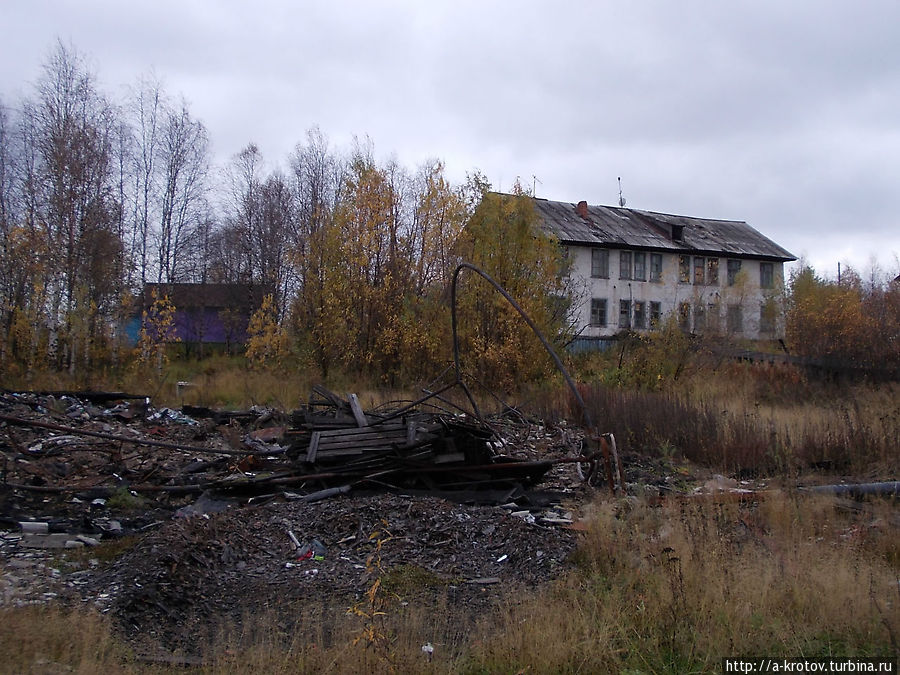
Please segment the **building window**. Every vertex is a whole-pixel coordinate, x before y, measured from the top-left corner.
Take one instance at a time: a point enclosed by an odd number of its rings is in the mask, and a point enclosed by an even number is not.
[[[658,326],[661,320],[661,303],[656,301],[650,301],[650,324],[652,328]]]
[[[760,284],[761,288],[768,289],[774,288],[774,267],[773,263],[764,263],[760,263]]]
[[[690,330],[690,304],[686,302],[679,303],[678,312],[679,327],[682,331],[687,332]]]
[[[690,283],[691,279],[691,263],[690,256],[684,255],[679,255],[679,283]]]
[[[741,260],[728,259],[727,262],[727,286],[734,286],[737,282],[737,277],[741,270]]]
[[[635,329],[646,329],[647,327],[646,302],[642,301],[634,301],[634,313],[633,320]]]
[[[658,254],[650,253],[650,282],[660,282],[662,279],[662,254]]]
[[[646,281],[646,254],[642,252],[635,252],[633,255],[633,262],[634,266],[633,271],[633,277],[635,280]]]
[[[619,322],[618,323],[619,328],[627,329],[631,327],[631,301],[627,300],[620,300]]]
[[[776,306],[774,301],[769,300],[760,304],[760,316],[759,329],[760,333],[770,335],[775,333],[776,323]]]
[[[707,307],[706,326],[707,332],[716,333],[720,332],[720,309],[718,303],[709,303]]]
[[[631,279],[632,255],[631,251],[620,251],[620,268],[619,279]]]
[[[607,299],[592,298],[591,302],[590,325],[594,327],[603,327],[607,325]]]
[[[706,280],[708,285],[718,285],[719,281],[718,271],[719,269],[719,258],[707,258],[707,276]]]
[[[609,251],[605,249],[599,249],[595,248],[591,250],[591,277],[596,278],[609,278]]]
[[[694,257],[693,262],[693,283],[696,285],[705,285],[705,258],[701,257]]]
[[[741,305],[737,304],[730,304],[727,308],[727,329],[729,333],[733,334],[743,332],[743,314]]]
[[[701,303],[697,303],[694,307],[693,311],[694,317],[694,332],[699,333],[705,332],[707,328],[706,313],[706,307]]]
[[[692,257],[682,254],[679,258],[679,281],[682,283],[692,283],[695,285],[718,285],[719,281],[719,259],[699,256]]]

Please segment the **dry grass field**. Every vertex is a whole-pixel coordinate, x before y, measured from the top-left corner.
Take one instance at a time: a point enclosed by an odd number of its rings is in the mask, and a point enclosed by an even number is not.
[[[238,627],[223,625],[197,660],[186,664],[147,663],[120,637],[111,620],[82,608],[36,607],[3,609],[0,619],[0,671],[58,673],[246,672],[559,673],[717,673],[723,656],[900,656],[900,512],[893,501],[854,502],[805,494],[794,489],[798,482],[838,482],[842,480],[896,480],[900,461],[900,396],[895,385],[813,383],[794,371],[734,365],[713,371],[686,372],[678,382],[651,390],[585,384],[582,391],[595,419],[615,434],[624,452],[685,463],[736,477],[764,478],[782,488],[745,501],[673,496],[663,499],[597,496],[582,506],[584,529],[571,572],[538,590],[508,594],[503,604],[473,621],[456,616],[457,608],[445,600],[416,601],[415,578],[407,579],[403,602],[386,592],[364,612],[340,607],[344,620],[329,627],[329,634],[291,633],[274,616],[257,616]],[[235,369],[224,361],[206,363],[201,370],[173,372],[155,394],[177,405],[174,382],[182,378],[195,385],[184,392],[185,402],[213,406],[275,405],[289,409],[307,396],[312,378]],[[547,384],[518,396],[514,402],[545,419],[578,417],[567,391]],[[326,383],[338,390],[359,391],[367,406],[398,395],[348,380]],[[150,382],[120,380],[97,384],[147,392]],[[292,610],[312,617],[323,608],[300,606]]]

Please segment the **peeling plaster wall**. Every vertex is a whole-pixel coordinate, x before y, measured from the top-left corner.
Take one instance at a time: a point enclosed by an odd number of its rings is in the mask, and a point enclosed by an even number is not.
[[[719,313],[717,318],[707,316],[707,329],[695,331],[727,333],[727,305],[740,305],[742,309],[742,331],[733,333],[736,337],[755,339],[783,338],[784,324],[780,301],[784,282],[783,263],[773,261],[773,289],[762,289],[760,285],[760,263],[768,261],[741,259],[741,273],[735,286],[727,286],[727,258],[719,257],[719,279],[716,285],[697,285],[679,282],[679,254],[662,253],[662,272],[660,281],[639,281],[619,278],[621,250],[609,249],[609,278],[591,278],[591,246],[567,245],[571,270],[570,275],[579,296],[580,305],[577,309],[577,329],[582,329],[580,335],[587,337],[613,336],[623,329],[619,325],[619,300],[628,300],[631,304],[633,325],[634,302],[645,302],[648,328],[650,302],[660,302],[662,318],[676,311],[681,303],[689,303],[691,307],[690,330],[695,330],[693,309],[698,303],[707,308],[711,304],[718,303]],[[776,300],[778,309],[773,333],[760,333],[761,306],[768,300]],[[607,302],[607,326],[590,326],[591,298],[605,298]],[[650,272],[650,252],[646,251],[647,278]]]

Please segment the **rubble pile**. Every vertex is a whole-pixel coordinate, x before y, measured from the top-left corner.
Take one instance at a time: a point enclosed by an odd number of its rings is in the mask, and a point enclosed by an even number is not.
[[[148,401],[101,410],[68,397],[3,396],[0,423],[7,426],[5,485],[24,491],[50,493],[81,492],[105,499],[122,486],[136,493],[198,494],[208,491],[241,495],[260,494],[288,488],[304,491],[310,500],[331,496],[355,487],[375,484],[408,488],[473,488],[536,484],[554,463],[548,459],[524,459],[497,454],[494,447],[501,444],[494,430],[486,422],[458,414],[424,412],[412,405],[380,414],[363,412],[354,394],[346,401],[317,386],[326,407],[314,396],[309,406],[293,413],[294,427],[279,426],[276,412],[260,409],[243,416],[244,424],[232,415],[224,425],[222,414],[199,408],[177,411],[169,409],[151,410]],[[12,429],[27,429],[27,439]]]
[[[481,607],[512,587],[534,586],[559,572],[576,542],[573,507],[585,490],[568,458],[579,452],[579,432],[510,416],[486,421],[414,403],[390,410],[364,411],[352,394],[345,399],[317,386],[308,404],[290,415],[263,408],[228,413],[200,408],[154,409],[147,398],[117,394],[7,393],[0,395],[0,451],[3,461],[0,489],[0,556],[4,561],[0,600],[5,606],[54,601],[91,604],[113,614],[126,629],[172,642],[186,625],[202,626],[212,616],[240,614],[284,602],[332,599],[345,606],[360,598],[372,581],[371,556],[377,548],[381,575],[404,569],[459,604]]]
[[[536,515],[517,507],[465,506],[430,497],[414,498],[400,495],[379,494],[314,504],[298,501],[247,508],[236,508],[204,518],[174,519],[146,536],[132,549],[79,590],[84,598],[118,617],[132,631],[171,642],[180,633],[199,634],[209,617],[227,615],[239,620],[244,613],[327,602],[345,609],[363,596],[377,574],[366,563],[376,550],[383,580],[414,570],[416,585],[400,589],[404,599],[445,593],[456,603],[479,609],[511,588],[532,587],[560,573],[576,543],[576,532],[560,525],[572,520],[571,512],[543,509]],[[172,635],[166,635],[167,626],[175,629]]]

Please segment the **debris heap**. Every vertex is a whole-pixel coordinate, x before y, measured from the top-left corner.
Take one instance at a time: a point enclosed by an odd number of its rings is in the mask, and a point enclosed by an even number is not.
[[[311,501],[356,489],[391,488],[434,490],[471,490],[531,486],[540,481],[554,461],[516,458],[496,453],[502,441],[487,423],[468,415],[426,410],[417,402],[394,410],[364,411],[353,393],[345,399],[317,385],[307,405],[292,414],[288,425],[270,410],[228,415],[203,408],[150,410],[148,400],[102,409],[66,397],[49,399],[23,395],[5,395],[0,420],[6,432],[7,467],[3,476],[6,486],[31,492],[84,494],[93,498],[107,498],[123,488],[138,494],[198,494],[208,491],[221,495],[249,496],[287,489]],[[43,433],[21,441],[15,428]],[[175,427],[184,429],[180,434],[163,431]],[[193,441],[171,440],[176,435]]]

